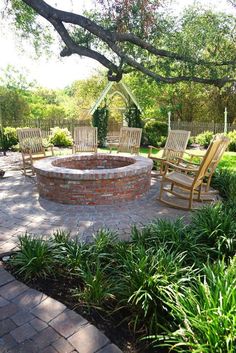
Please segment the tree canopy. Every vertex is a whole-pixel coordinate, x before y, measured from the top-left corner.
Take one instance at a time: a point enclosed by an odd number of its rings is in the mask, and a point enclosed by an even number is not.
[[[92,11],[82,14],[64,11],[50,5],[49,1],[37,0],[10,0],[9,5],[16,26],[23,31],[24,35],[33,36],[37,47],[40,40],[51,41],[48,32],[44,30],[44,23],[38,17],[43,18],[50,23],[60,38],[63,46],[61,52],[61,56],[68,56],[75,54],[95,59],[108,70],[107,76],[109,80],[120,81],[123,75],[133,70],[138,71],[158,82],[168,83],[189,82],[196,82],[214,85],[221,87],[228,82],[235,82],[236,56],[236,19],[232,16],[194,8],[185,13],[181,19],[172,17],[165,13],[163,6],[165,0],[96,0],[96,11]],[[234,6],[234,0],[230,1]]]

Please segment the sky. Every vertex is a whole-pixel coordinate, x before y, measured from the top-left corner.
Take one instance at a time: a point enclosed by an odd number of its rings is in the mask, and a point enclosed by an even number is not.
[[[25,48],[27,50],[23,51],[15,34],[2,22],[0,25],[0,46],[1,50],[0,59],[0,70],[4,69],[9,65],[13,66],[28,77],[30,81],[35,80],[41,86],[54,89],[61,88],[70,85],[73,81],[88,78],[102,68],[100,64],[93,60],[88,58],[81,58],[77,55],[73,55],[69,57],[60,58],[58,47],[50,57],[43,55],[37,59],[35,57],[33,48],[29,46]],[[75,12],[81,13],[81,10],[88,9],[91,4],[91,0],[80,0],[74,1],[77,5],[72,9],[73,0],[57,0],[58,8],[69,11],[72,10]],[[199,0],[198,2],[205,6],[230,13],[232,13],[232,6],[228,5],[226,0]],[[194,3],[194,0],[175,0],[172,9],[178,13],[182,11],[185,7]],[[53,4],[53,0],[47,1]]]

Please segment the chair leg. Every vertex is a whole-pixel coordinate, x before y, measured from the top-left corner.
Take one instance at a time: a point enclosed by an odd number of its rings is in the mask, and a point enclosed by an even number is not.
[[[193,199],[194,190],[192,189],[190,193],[189,203],[189,207],[188,207],[190,211],[192,209],[192,205]]]
[[[202,185],[199,186],[199,187],[197,199],[198,202],[202,201],[201,196]]]
[[[26,173],[25,160],[23,154],[22,154],[23,168],[23,174],[26,175]]]
[[[160,187],[160,190],[159,199],[162,200],[163,190],[164,182],[163,178],[164,179],[163,177],[162,179]]]

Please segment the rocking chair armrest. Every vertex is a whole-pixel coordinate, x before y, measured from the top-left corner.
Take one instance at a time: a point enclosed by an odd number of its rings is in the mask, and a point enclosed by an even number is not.
[[[177,157],[176,158],[178,161],[178,163],[181,162],[192,165],[198,167],[199,167],[199,163],[192,162],[184,159],[185,158]]]
[[[155,147],[151,145],[149,145],[148,148],[149,149],[148,152],[148,157],[149,159],[152,153],[153,148],[154,149],[158,151],[161,149],[156,147]]]
[[[187,168],[182,166],[177,165],[167,161],[164,162],[165,170],[165,174],[168,171],[169,167],[174,168],[172,169],[176,169],[180,171],[187,172],[193,172],[191,173],[195,172],[195,170],[191,168]]]
[[[194,158],[202,158],[205,156],[203,155],[199,155],[185,151],[184,154],[186,154],[190,156],[190,161]]]

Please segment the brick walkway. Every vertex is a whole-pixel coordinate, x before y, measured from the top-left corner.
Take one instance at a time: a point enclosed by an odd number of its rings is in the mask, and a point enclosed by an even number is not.
[[[120,349],[109,341],[107,337],[94,326],[78,314],[71,310],[67,309],[65,305],[47,296],[40,292],[30,288],[18,281],[11,275],[3,269],[0,262],[0,353],[96,353],[123,353]]]

